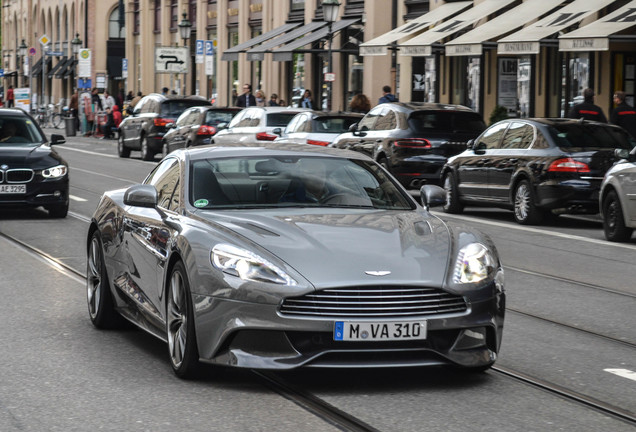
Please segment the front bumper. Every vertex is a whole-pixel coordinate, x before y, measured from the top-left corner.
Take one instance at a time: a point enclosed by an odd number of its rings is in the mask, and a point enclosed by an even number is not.
[[[33,207],[63,204],[69,201],[69,181],[68,174],[61,179],[55,180],[38,180],[37,178],[26,184],[27,191],[26,194],[0,194],[0,206]]]
[[[198,347],[201,361],[209,363],[250,368],[275,369],[289,369],[302,366],[327,368],[392,367],[446,365],[452,364],[467,367],[481,367],[491,365],[496,360],[502,336],[505,304],[505,293],[499,292],[489,299],[470,304],[468,311],[461,314],[427,317],[427,339],[414,341],[393,341],[351,342],[335,341],[333,336],[336,319],[291,317],[282,315],[276,305],[258,304],[199,295],[193,296]],[[382,320],[358,320],[378,322]],[[397,321],[393,318],[385,321]]]
[[[556,211],[560,213],[579,214],[594,214],[599,212],[599,197],[601,180],[572,180],[550,180],[539,184],[537,188],[537,205],[542,208]]]

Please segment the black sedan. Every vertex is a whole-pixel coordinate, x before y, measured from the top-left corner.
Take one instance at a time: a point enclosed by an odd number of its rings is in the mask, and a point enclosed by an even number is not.
[[[178,377],[194,375],[199,363],[263,369],[288,369],[305,366],[330,368],[391,367],[454,365],[475,370],[487,369],[497,360],[502,336],[505,308],[504,273],[495,247],[488,236],[471,227],[443,221],[428,211],[429,206],[442,204],[447,196],[441,187],[428,185],[421,188],[422,206],[375,162],[361,154],[316,146],[269,143],[250,145],[238,143],[175,150],[157,165],[142,184],[104,193],[92,218],[88,232],[87,297],[90,320],[99,328],[115,328],[123,317],[166,342],[169,362]]]
[[[221,128],[228,124],[235,115],[243,109],[236,107],[225,107],[197,106],[188,109],[182,113],[176,121],[167,125],[168,132],[164,135],[163,140],[167,153],[171,152],[179,148],[186,148],[192,146],[206,145],[211,143],[211,139],[218,131]]]
[[[536,224],[547,218],[560,214],[598,214],[599,191],[604,175],[617,159],[614,153],[616,148],[631,149],[634,144],[627,133],[619,127],[590,121],[566,119],[535,119],[506,119],[491,126],[471,144],[471,148],[449,160],[442,173],[443,183],[447,193],[447,203],[443,209],[449,213],[460,213],[466,205],[494,206],[513,209],[515,220],[521,224]]]
[[[69,204],[69,167],[65,160],[48,144],[44,134],[36,122],[30,115],[19,109],[2,109],[0,111],[0,208],[13,207],[37,207],[42,206],[48,210],[50,216],[56,218],[63,218],[67,215]],[[65,143],[65,138],[61,135],[52,134],[50,145]]]

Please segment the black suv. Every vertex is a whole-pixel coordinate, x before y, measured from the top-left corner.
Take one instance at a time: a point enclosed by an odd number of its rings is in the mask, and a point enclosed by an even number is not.
[[[123,119],[119,127],[118,150],[119,157],[129,158],[131,150],[140,150],[142,159],[147,161],[152,160],[157,153],[167,154],[167,148],[164,148],[163,138],[167,131],[166,125],[173,122],[187,109],[194,106],[210,106],[210,102],[200,96],[190,96],[186,97],[174,95],[164,95],[153,93],[142,98],[135,107],[131,115]]]
[[[398,179],[405,187],[418,188],[424,183],[439,184],[441,171],[448,158],[465,150],[469,140],[477,137],[486,127],[481,115],[466,107],[457,105],[426,103],[396,103],[381,104],[375,107],[361,119],[357,125],[353,125],[349,132],[339,135],[330,146],[358,151],[367,154],[382,165]]]

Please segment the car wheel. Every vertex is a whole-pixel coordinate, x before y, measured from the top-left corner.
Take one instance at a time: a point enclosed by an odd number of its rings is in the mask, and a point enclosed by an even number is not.
[[[199,358],[195,332],[193,308],[187,275],[183,264],[180,260],[174,266],[170,275],[166,300],[166,331],[168,338],[169,355],[172,368],[177,376],[184,379],[194,377],[199,369]]]
[[[514,193],[514,216],[517,223],[524,225],[530,225],[540,223],[542,212],[536,207],[533,193],[530,184],[527,180],[523,180],[518,183]]]
[[[150,161],[154,159],[154,154],[150,149],[147,137],[143,136],[145,137],[142,137],[141,146],[141,156],[142,160],[146,161]]]
[[[130,155],[130,151],[132,151],[128,148],[126,146],[125,148],[124,139],[121,133],[120,132],[118,139],[118,153],[119,157],[124,158],[128,158]]]
[[[624,242],[630,240],[633,232],[633,229],[626,227],[620,201],[616,192],[611,190],[604,201],[603,214],[603,226],[606,239],[615,242]]]
[[[68,202],[61,204],[51,205],[46,208],[48,211],[50,217],[53,218],[64,218],[67,216],[69,207],[69,203]]]
[[[443,186],[446,192],[446,202],[443,207],[444,212],[454,214],[461,213],[463,210],[463,206],[459,199],[459,196],[457,182],[453,173],[449,172],[444,178]]]
[[[89,315],[94,326],[101,329],[117,328],[122,324],[123,320],[121,316],[115,311],[113,304],[106,271],[101,238],[99,232],[95,231],[92,236],[88,251],[86,284],[87,288],[87,299]]]

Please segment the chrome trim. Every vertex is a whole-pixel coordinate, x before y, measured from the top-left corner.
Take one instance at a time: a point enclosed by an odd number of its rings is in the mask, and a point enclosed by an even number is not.
[[[5,171],[6,181],[7,184],[17,184],[28,183],[32,181],[34,177],[35,173],[32,169],[10,169]],[[30,173],[30,177],[28,180],[14,181],[9,181],[9,176],[11,173],[15,173],[16,172],[25,172]]]

